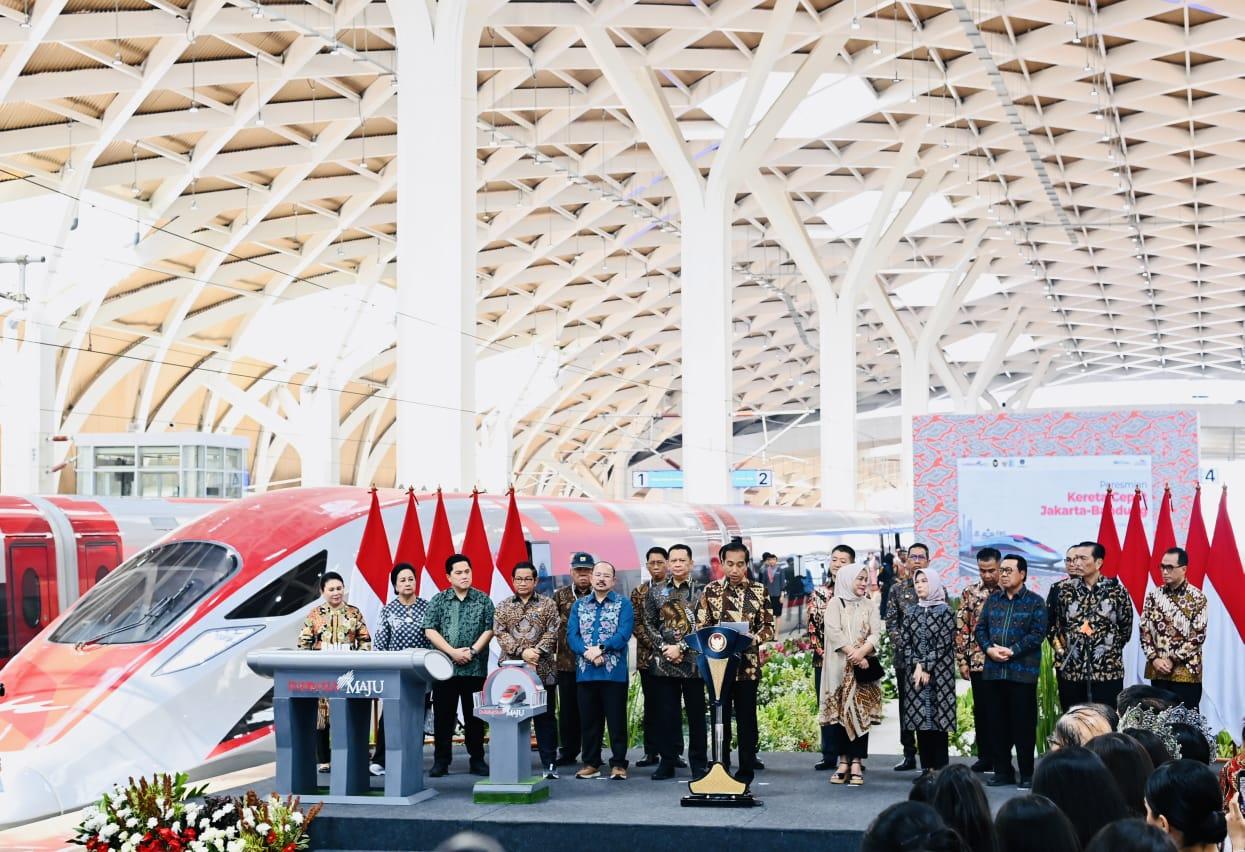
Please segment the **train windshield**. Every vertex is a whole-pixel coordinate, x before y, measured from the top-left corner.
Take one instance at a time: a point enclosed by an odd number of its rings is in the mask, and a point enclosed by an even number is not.
[[[123,644],[147,642],[160,636],[200,599],[235,571],[238,563],[237,557],[222,545],[198,541],[183,541],[153,547],[139,554],[114,572],[112,576],[90,590],[50,637],[53,642],[69,644]]]

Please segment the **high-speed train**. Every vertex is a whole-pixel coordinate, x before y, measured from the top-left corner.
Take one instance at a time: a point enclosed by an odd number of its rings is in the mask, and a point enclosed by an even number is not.
[[[63,496],[27,497],[0,495],[0,667],[65,609],[123,561],[177,527],[223,504],[222,500],[181,500]]]
[[[0,672],[0,827],[84,806],[115,781],[155,771],[188,770],[200,776],[272,758],[271,682],[251,673],[244,660],[250,650],[294,646],[304,615],[319,597],[318,579],[325,570],[352,572],[371,498],[362,487],[288,489],[231,502],[173,531],[108,575],[25,647]],[[765,549],[783,555],[804,550],[826,550],[839,541],[878,547],[880,538],[910,530],[908,517],[804,509],[728,507],[520,498],[518,504],[533,561],[544,564],[555,581],[565,579],[573,552],[583,550],[617,565],[622,576],[636,577],[650,545],[690,544],[698,565],[712,566],[719,545],[739,535],[758,553]],[[490,544],[499,545],[507,506],[506,497],[482,496],[481,505]],[[401,491],[381,492],[382,512],[393,544],[401,527],[407,499]],[[471,498],[452,495],[445,502],[456,542],[464,532]],[[422,529],[431,530],[434,501],[426,498],[420,507]]]

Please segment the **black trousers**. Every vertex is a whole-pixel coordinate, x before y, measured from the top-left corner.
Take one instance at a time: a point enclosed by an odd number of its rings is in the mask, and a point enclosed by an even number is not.
[[[326,727],[322,729],[317,729],[315,742],[316,748],[316,759],[318,764],[326,764],[330,762],[331,756],[331,746],[329,728],[326,723]]]
[[[547,691],[548,699],[546,711],[532,719],[532,724],[537,742],[537,746],[542,767],[546,767],[556,762],[558,742],[556,690],[550,687]]]
[[[896,683],[900,707],[905,706],[907,699],[907,692],[911,684],[911,673],[904,667],[896,665],[895,669]],[[903,753],[905,758],[915,757],[918,745],[915,732],[911,730],[901,729],[900,737]]]
[[[918,731],[916,733],[922,769],[938,770],[949,764],[948,734],[946,731]]]
[[[781,595],[776,596],[770,595],[769,597],[771,608],[776,616],[781,616],[783,606],[782,603],[782,599]]]
[[[642,725],[644,752],[645,756],[655,756],[660,753],[661,745],[660,723],[658,713],[660,699],[657,697],[656,676],[649,671],[641,670],[639,674],[643,701],[643,720]],[[682,752],[682,743],[680,738],[680,755]]]
[[[473,676],[455,676],[445,681],[437,682],[433,686],[434,730],[434,764],[449,766],[452,760],[452,740],[457,721],[458,709],[461,705],[464,722],[466,748],[471,760],[484,760],[485,723],[473,714],[473,695],[483,689],[485,678]]]
[[[628,740],[626,706],[628,686],[627,682],[601,681],[585,681],[578,684],[577,694],[579,705],[579,714],[582,725],[582,752],[584,765],[600,767],[602,763],[602,738],[607,725],[611,752],[610,767],[625,767],[629,764],[626,756]]]
[[[849,739],[845,728],[840,724],[829,725],[831,741],[840,759],[857,760],[864,760],[868,755],[868,746],[869,734],[866,733],[854,740]]]
[[[998,723],[998,716],[988,708],[988,688],[984,687],[984,677],[982,672],[971,672],[970,679],[973,697],[973,712],[976,744],[978,757],[985,765],[986,772],[991,769],[996,751],[995,740],[995,729]]]
[[[994,713],[998,724],[995,730],[995,751],[993,766],[995,774],[1005,777],[1013,775],[1011,754],[1014,747],[1020,776],[1027,779],[1032,777],[1035,757],[1037,710],[1037,683],[1022,683],[1000,680],[982,680],[983,693],[988,696],[989,711]]]
[[[580,753],[582,737],[579,706],[577,695],[577,684],[575,671],[557,671],[557,689],[560,712],[558,719],[558,726],[560,751],[563,758],[574,760]]]
[[[758,742],[758,726],[756,710],[757,695],[759,680],[737,680],[732,686],[730,695],[723,707],[723,719],[725,746],[727,754],[722,756],[724,765],[730,765],[729,756],[732,739],[730,734],[732,720],[734,720],[738,747],[739,780],[749,781],[753,776]]]
[[[1105,681],[1101,680],[1066,679],[1060,674],[1057,678],[1061,709],[1066,713],[1073,705],[1087,703],[1100,703],[1115,708],[1119,694],[1123,688],[1123,679]]]
[[[1177,695],[1182,703],[1189,709],[1198,710],[1203,692],[1203,685],[1199,683],[1178,682],[1156,678],[1151,680],[1151,685],[1157,688],[1165,689]]]
[[[657,747],[663,763],[671,764],[683,753],[684,745],[682,722],[684,707],[687,713],[690,767],[694,770],[702,770],[708,767],[708,737],[706,719],[706,695],[704,683],[700,678],[681,678],[653,676],[658,739]]]
[[[820,725],[820,751],[822,758],[828,762],[835,762],[837,758],[831,733],[831,725]],[[823,658],[814,656],[813,662],[814,668],[815,692],[815,702],[816,712],[820,714],[820,691],[822,675]]]

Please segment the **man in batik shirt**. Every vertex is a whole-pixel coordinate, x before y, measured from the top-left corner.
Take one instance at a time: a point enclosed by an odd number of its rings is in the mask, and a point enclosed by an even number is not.
[[[815,688],[814,693],[815,702],[820,694],[820,689],[824,651],[824,612],[833,595],[834,585],[839,569],[855,562],[855,550],[846,544],[839,544],[832,550],[830,562],[823,583],[814,590],[809,600],[807,622],[807,635],[813,654]],[[837,767],[837,757],[832,746],[831,725],[820,725],[821,760],[813,767],[818,771],[825,771]]]
[[[559,756],[556,762],[557,766],[575,765],[581,749],[582,731],[579,710],[575,657],[566,640],[570,614],[575,601],[592,593],[591,577],[595,561],[592,555],[586,552],[577,552],[572,556],[570,568],[571,583],[556,590],[552,596],[559,614],[559,641],[556,660],[558,699],[561,709],[559,716]]]
[[[1202,694],[1202,657],[1207,627],[1207,604],[1205,596],[1187,581],[1188,559],[1186,550],[1174,546],[1164,553],[1160,564],[1164,585],[1147,593],[1139,626],[1141,645],[1147,659],[1145,674],[1153,686],[1169,690],[1180,697],[1182,703],[1191,710],[1198,710]]]
[[[1079,564],[1081,575],[1062,584],[1049,611],[1048,638],[1055,654],[1061,662],[1057,674],[1060,703],[1065,712],[1073,705],[1083,703],[1099,703],[1114,707],[1123,685],[1124,674],[1123,651],[1131,636],[1134,608],[1127,588],[1117,579],[1102,576],[1102,566],[1107,551],[1098,542],[1083,542],[1075,548],[1074,558]]]
[[[708,766],[705,687],[698,673],[696,652],[687,645],[686,638],[696,627],[694,615],[702,588],[691,579],[692,551],[686,544],[675,544],[668,551],[669,574],[663,583],[653,583],[636,614],[636,638],[643,634],[653,651],[651,678],[654,696],[657,739],[660,761],[652,779],[659,780],[674,778],[684,747],[682,720],[685,707],[688,719],[691,768],[694,778],[703,775]]]
[[[995,751],[992,738],[995,715],[989,706],[990,699],[983,678],[985,655],[975,636],[976,627],[986,600],[999,588],[1000,552],[991,546],[980,550],[976,556],[979,572],[979,582],[965,588],[961,594],[959,606],[956,615],[956,658],[960,677],[971,682],[974,700],[973,713],[978,758],[971,767],[974,772],[992,772]]]
[[[494,634],[501,652],[499,660],[522,660],[535,669],[538,677],[546,689],[547,704],[545,712],[533,718],[533,724],[545,778],[556,779],[557,738],[556,721],[557,706],[556,693],[557,674],[555,666],[558,641],[559,618],[557,608],[552,599],[535,592],[538,577],[536,567],[530,561],[521,561],[512,568],[512,582],[516,594],[497,605],[494,615]]]
[[[730,738],[729,734],[732,718],[736,719],[739,764],[739,770],[735,777],[744,784],[751,784],[756,770],[765,768],[757,758],[758,731],[756,709],[757,694],[761,671],[759,646],[774,639],[774,616],[764,585],[747,581],[747,569],[750,559],[748,549],[738,538],[721,548],[719,555],[725,576],[707,585],[696,608],[695,625],[699,628],[723,623],[740,622],[747,624],[753,642],[743,654],[738,669],[737,680],[723,709],[723,724],[727,734],[726,754],[722,756],[724,766],[729,766]]]
[[[638,767],[648,767],[658,764],[659,744],[657,730],[660,724],[656,718],[658,699],[654,691],[652,668],[654,652],[646,632],[638,626],[644,610],[644,601],[651,587],[663,584],[667,577],[668,552],[663,548],[655,545],[646,552],[646,565],[650,579],[641,583],[631,592],[630,599],[637,624],[634,634],[636,645],[636,668],[640,678],[643,701],[643,716],[642,725],[644,757],[634,763]]]

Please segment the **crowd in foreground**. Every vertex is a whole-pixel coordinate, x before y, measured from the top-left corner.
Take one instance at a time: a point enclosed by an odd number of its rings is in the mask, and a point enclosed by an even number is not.
[[[1245,822],[1240,791],[1221,782],[1207,762],[1207,744],[1183,737],[1176,730],[1191,713],[1171,692],[1144,685],[1123,689],[1117,708],[1099,704],[1079,704],[1059,718],[1049,751],[1036,765],[1030,793],[1008,800],[993,818],[982,782],[968,765],[956,764],[917,777],[907,801],[890,806],[879,815],[866,832],[862,852],[1164,852],[1217,852],[1221,849],[1245,850]]]

